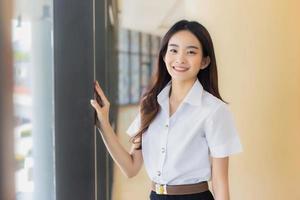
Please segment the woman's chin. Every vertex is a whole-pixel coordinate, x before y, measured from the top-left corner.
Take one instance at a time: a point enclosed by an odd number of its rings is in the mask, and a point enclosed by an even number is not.
[[[171,74],[172,80],[179,81],[186,81],[190,79],[191,79],[191,77],[184,75],[186,76],[180,75],[181,76],[177,75],[172,74],[172,76]]]

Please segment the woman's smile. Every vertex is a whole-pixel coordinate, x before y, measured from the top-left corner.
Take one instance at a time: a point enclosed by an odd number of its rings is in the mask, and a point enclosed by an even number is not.
[[[190,69],[188,67],[180,66],[174,66],[171,68],[175,69],[173,70],[180,73],[188,71]]]

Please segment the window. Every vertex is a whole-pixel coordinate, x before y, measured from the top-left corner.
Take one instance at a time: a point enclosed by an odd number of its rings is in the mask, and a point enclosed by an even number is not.
[[[119,38],[118,55],[119,59],[118,64],[119,83],[118,98],[118,104],[121,105],[135,104],[139,103],[140,98],[142,94],[145,90],[150,80],[151,75],[154,68],[156,64],[156,58],[158,53],[160,38],[161,37],[122,28],[119,31]]]
[[[14,103],[14,138],[16,166],[15,173],[16,200],[47,199],[54,200],[54,169],[53,116],[53,52],[53,47],[52,36],[53,32],[51,7],[53,3],[40,0],[39,2],[28,2],[28,5],[34,5],[32,11],[19,1],[16,1],[12,23],[12,36],[13,56],[14,78],[13,103]]]

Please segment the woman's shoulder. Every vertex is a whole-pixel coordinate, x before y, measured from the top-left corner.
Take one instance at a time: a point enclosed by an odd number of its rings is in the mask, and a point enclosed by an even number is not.
[[[220,99],[216,97],[210,93],[206,91],[203,92],[202,103],[202,108],[206,109],[207,113],[210,114],[215,113],[217,110],[228,111],[228,105]]]
[[[218,106],[226,106],[227,104],[220,99],[216,97],[207,91],[204,90],[202,100],[205,105],[212,105],[213,107]]]

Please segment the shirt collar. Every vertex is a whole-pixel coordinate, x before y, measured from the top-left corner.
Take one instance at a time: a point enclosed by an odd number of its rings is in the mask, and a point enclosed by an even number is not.
[[[183,101],[183,103],[188,103],[192,105],[199,106],[201,105],[203,90],[204,90],[203,87],[198,79],[197,78],[195,82],[185,97]],[[171,86],[171,79],[159,94],[158,94],[157,98],[158,102],[160,105],[164,105],[164,103],[166,100],[168,104],[169,98],[169,94]]]

